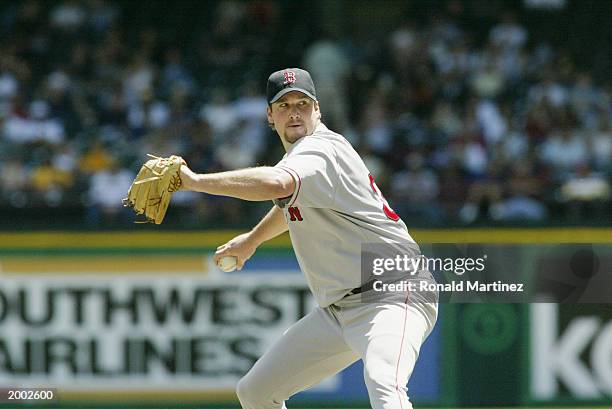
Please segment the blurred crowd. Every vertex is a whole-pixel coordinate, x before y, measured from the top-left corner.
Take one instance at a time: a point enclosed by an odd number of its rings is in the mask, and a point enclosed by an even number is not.
[[[324,30],[294,50],[296,61],[273,60],[282,16],[275,1],[215,2],[206,25],[186,34],[179,25],[171,27],[180,37],[149,24],[132,24],[121,4],[103,0],[67,1],[52,3],[28,1],[5,5],[0,11],[0,192],[3,208],[19,209],[82,208],[80,223],[93,227],[132,220],[120,203],[146,154],[184,156],[194,171],[209,172],[274,163],[282,156],[282,147],[266,123],[265,82],[269,73],[290,62],[308,69],[314,78],[325,124],[346,136],[361,154],[391,205],[409,225],[441,225],[486,222],[546,222],[556,219],[571,221],[611,219],[610,188],[612,169],[612,86],[597,80],[574,61],[568,50],[537,40],[511,11],[504,12],[481,39],[457,18],[446,12],[433,12],[426,22],[408,18],[374,37]],[[248,204],[231,199],[179,192],[172,201],[182,216],[175,218],[189,225],[238,225],[250,222],[254,212]]]

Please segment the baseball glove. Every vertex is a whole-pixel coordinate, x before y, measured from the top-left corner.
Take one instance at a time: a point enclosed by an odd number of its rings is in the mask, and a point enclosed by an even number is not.
[[[147,155],[153,159],[149,159],[141,168],[130,188],[128,192],[128,197],[122,200],[125,207],[132,207],[134,211],[137,215],[143,215],[146,219],[139,223],[150,223],[161,224],[163,220],[173,193],[180,189],[182,183],[180,176],[180,166],[186,164],[184,160],[179,156],[173,155],[167,158],[162,158],[151,155]]]

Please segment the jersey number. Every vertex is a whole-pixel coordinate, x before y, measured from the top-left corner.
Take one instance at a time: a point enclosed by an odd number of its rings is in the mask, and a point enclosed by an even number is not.
[[[374,193],[382,203],[383,207],[383,211],[389,220],[398,221],[399,217],[394,210],[390,208],[387,201],[382,194],[378,188],[372,175],[369,174],[370,185]]]

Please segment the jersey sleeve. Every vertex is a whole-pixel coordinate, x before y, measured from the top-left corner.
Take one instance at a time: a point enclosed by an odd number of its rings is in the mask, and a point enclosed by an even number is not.
[[[276,167],[288,172],[293,178],[296,186],[293,194],[291,197],[274,200],[279,207],[292,206],[299,206],[321,208],[328,208],[333,205],[335,198],[335,191],[337,184],[338,175],[336,166],[331,154],[327,149],[320,147],[312,147],[302,145],[294,152],[279,162]]]

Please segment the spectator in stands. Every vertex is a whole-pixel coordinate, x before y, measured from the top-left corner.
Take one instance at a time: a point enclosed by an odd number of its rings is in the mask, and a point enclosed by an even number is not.
[[[65,190],[73,184],[73,177],[71,173],[55,167],[49,158],[45,158],[41,164],[33,169],[30,178],[30,184],[35,195],[41,198],[50,206],[57,206],[62,202]]]
[[[526,43],[528,39],[528,34],[525,28],[518,24],[517,19],[514,13],[510,11],[507,11],[503,13],[500,23],[491,29],[489,36],[491,43],[502,48],[513,50],[517,50],[523,47]]]
[[[236,112],[232,105],[227,91],[223,88],[216,88],[212,93],[211,100],[203,105],[200,111],[200,118],[206,121],[211,126],[214,136],[215,142],[219,142],[231,133],[232,127],[236,125],[237,117]]]
[[[406,170],[395,173],[391,180],[390,191],[394,199],[393,204],[395,211],[407,220],[417,220],[436,225],[440,224],[444,221],[442,212],[438,203],[438,195],[439,191],[438,178],[436,174],[425,166],[425,159],[422,153],[418,152],[413,152],[406,157],[405,162]]]
[[[113,161],[113,155],[107,150],[99,139],[96,139],[93,144],[79,159],[79,170],[86,174],[92,174],[109,169]]]
[[[499,162],[492,162],[487,165],[483,175],[479,175],[469,187],[467,191],[466,201],[459,213],[460,220],[466,224],[474,223],[477,219],[487,217],[494,219],[498,218],[503,192],[503,164]]]
[[[317,98],[325,109],[325,122],[330,124],[331,129],[336,129],[343,134],[348,125],[347,89],[346,91],[347,82],[350,71],[350,62],[340,45],[330,32],[315,42],[305,51],[304,60],[304,67],[311,73],[313,80],[317,85]]]
[[[24,207],[27,203],[27,197],[26,193],[28,186],[28,171],[20,159],[16,157],[12,157],[7,159],[0,167],[0,188],[4,199],[14,207]]]
[[[605,118],[602,118],[599,122],[597,130],[593,132],[589,141],[589,150],[593,160],[594,166],[596,170],[604,173],[608,173],[612,172],[612,128],[610,124],[612,121]]]
[[[572,174],[562,186],[560,191],[561,195],[561,200],[566,203],[566,209],[568,220],[574,221],[578,221],[583,218],[588,211],[595,220],[603,221],[605,217],[605,206],[611,195],[611,186],[604,176],[596,172],[593,172],[587,164],[579,164],[576,168],[576,172]]]
[[[121,221],[126,222],[132,218],[131,212],[127,209],[123,207],[122,200],[125,196],[136,174],[130,170],[123,168],[118,160],[114,159],[109,162],[108,168],[93,173],[90,179],[90,186],[88,194],[88,209],[87,220],[89,225],[93,227],[108,225],[115,225]]]
[[[205,23],[190,24],[179,15],[153,26],[148,15],[131,20],[137,7],[128,2],[66,0],[56,3],[33,1],[3,3],[0,9],[0,154],[4,159],[0,184],[6,206],[59,205],[69,197],[72,203],[94,191],[92,186],[119,176],[112,160],[120,153],[128,162],[141,163],[145,154],[184,154],[198,169],[214,171],[267,163],[271,157],[265,111],[267,104],[257,80],[281,60],[300,61],[309,66],[321,92],[319,97],[336,129],[345,133],[366,161],[393,205],[415,215],[421,220],[470,223],[481,217],[509,220],[542,220],[553,216],[555,192],[583,209],[585,201],[575,199],[578,186],[604,186],[612,171],[612,90],[586,63],[578,70],[569,47],[555,48],[513,11],[502,13],[499,21],[471,19],[461,2],[449,2],[444,10],[427,4],[428,19],[418,19],[413,12],[388,31],[342,30],[342,36],[310,37],[311,24],[296,16],[290,42],[278,37],[279,25],[297,14],[287,8],[298,6],[268,1],[221,1],[204,5]],[[178,197],[177,202],[192,209],[198,220],[246,223],[240,203],[226,203],[210,197]],[[568,212],[571,217],[588,217],[591,212]],[[600,194],[602,212],[611,200]],[[421,187],[413,196],[412,185]]]
[[[527,158],[516,162],[512,167],[511,174],[505,187],[506,193],[504,199],[495,210],[494,214],[492,215],[494,219],[504,221],[543,221],[547,215],[546,209],[540,198],[542,190],[542,181],[534,176],[532,160]]]
[[[577,131],[567,127],[559,129],[548,138],[542,145],[540,151],[540,159],[546,164],[552,167],[554,173],[559,180],[565,180],[568,174],[579,165],[588,161],[588,154],[587,145],[583,135],[579,135]]]

